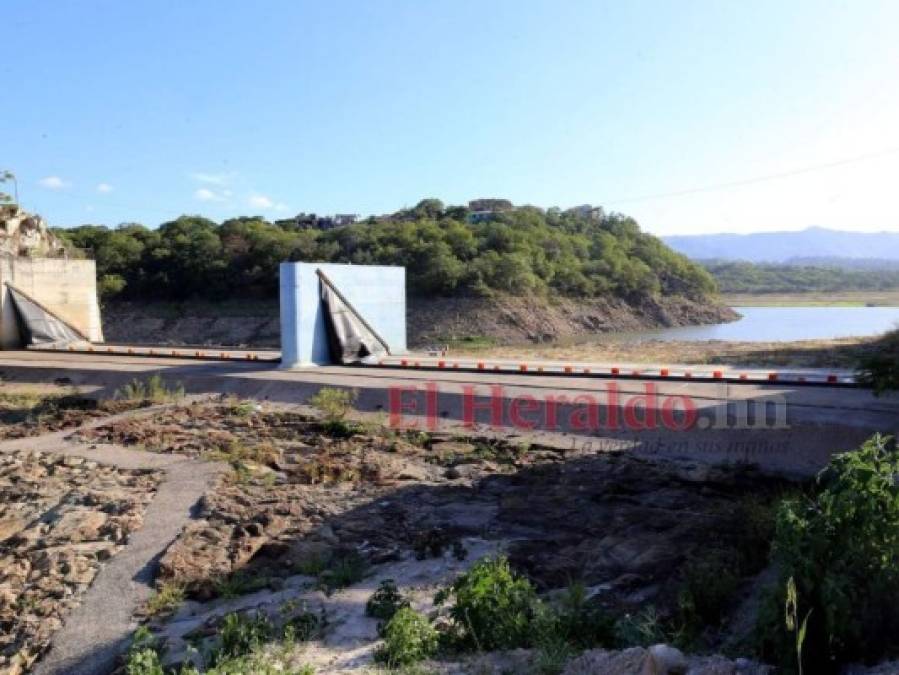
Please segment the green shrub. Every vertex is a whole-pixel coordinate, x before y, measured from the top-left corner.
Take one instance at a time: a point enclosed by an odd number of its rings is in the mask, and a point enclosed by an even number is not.
[[[385,579],[379,585],[378,589],[371,595],[366,604],[366,615],[384,622],[389,622],[398,610],[410,605],[409,600],[404,597],[399,591],[395,583],[392,579]]]
[[[132,642],[126,655],[125,671],[126,675],[165,675],[162,666],[159,652],[160,647],[155,637],[146,627],[140,626],[135,632],[132,638]]]
[[[565,592],[555,613],[557,617],[557,632],[560,638],[570,645],[582,649],[598,646],[611,646],[614,641],[614,618],[605,610],[595,603],[589,602],[584,584],[573,582]]]
[[[244,656],[258,649],[273,636],[273,627],[268,617],[263,613],[259,612],[254,615],[243,615],[236,613],[231,613],[226,615],[219,630],[220,644],[212,660],[213,664],[218,664],[226,660]]]
[[[355,551],[348,551],[336,554],[329,562],[329,566],[320,573],[318,577],[317,586],[328,595],[339,589],[348,587],[362,580],[369,571],[369,566],[365,558]]]
[[[327,423],[331,423],[343,421],[352,409],[358,394],[355,390],[340,389],[331,387],[324,387],[308,399],[307,403],[316,409]]]
[[[449,611],[453,623],[454,635],[460,647],[481,650],[504,649],[529,646],[532,642],[531,625],[537,602],[536,593],[528,580],[513,573],[505,557],[479,559],[468,572],[458,577],[450,587],[440,590],[434,603],[441,604],[451,598],[454,602]]]
[[[725,611],[730,604],[739,586],[741,562],[733,551],[713,550],[701,556],[689,560],[684,567],[683,578],[679,600],[681,616],[686,626],[698,630],[707,625],[716,626],[720,623]]]
[[[621,647],[640,646],[649,646],[663,642],[670,642],[670,633],[668,625],[653,606],[648,606],[635,614],[626,614],[617,620],[614,627],[615,640]]]
[[[376,654],[376,659],[391,668],[408,665],[427,658],[436,653],[439,642],[438,632],[431,626],[426,617],[408,607],[403,607],[398,610],[387,624],[384,630],[384,644]]]
[[[184,585],[169,581],[163,583],[150,598],[147,603],[146,611],[149,616],[155,616],[166,615],[172,613],[184,602],[185,596],[185,589]]]
[[[125,669],[126,675],[165,675],[158,652],[151,648],[144,648],[129,652]]]
[[[894,330],[882,337],[876,344],[876,352],[862,357],[859,361],[856,375],[859,382],[872,388],[877,395],[890,391],[899,390],[899,330]]]
[[[782,613],[790,579],[795,580],[795,601],[792,613],[800,621],[809,616],[803,658],[806,673],[834,672],[842,664],[860,660],[868,662],[899,652],[899,533],[899,453],[884,436],[874,436],[855,451],[835,456],[818,478],[819,493],[812,500],[786,500],[779,509],[773,554],[781,572],[781,581],[771,593],[759,619],[759,638],[762,655],[790,669],[796,662],[796,627],[789,631]]]

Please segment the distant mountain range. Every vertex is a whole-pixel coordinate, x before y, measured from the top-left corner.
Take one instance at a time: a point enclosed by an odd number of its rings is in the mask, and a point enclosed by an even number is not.
[[[823,266],[863,267],[868,268],[880,266],[891,267],[899,264],[899,232],[878,232],[868,233],[834,230],[818,227],[811,227],[804,230],[739,234],[682,235],[662,237],[663,241],[674,249],[695,260],[737,260]]]

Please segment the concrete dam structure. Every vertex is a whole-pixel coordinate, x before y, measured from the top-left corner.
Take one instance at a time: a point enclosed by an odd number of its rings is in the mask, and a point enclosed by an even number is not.
[[[13,204],[0,208],[0,349],[17,349],[27,345],[26,332],[21,307],[17,307],[15,298],[45,315],[47,321],[55,322],[89,342],[103,342],[103,337],[97,291],[96,266],[93,260],[70,257],[63,243],[49,231],[43,219],[25,212]]]

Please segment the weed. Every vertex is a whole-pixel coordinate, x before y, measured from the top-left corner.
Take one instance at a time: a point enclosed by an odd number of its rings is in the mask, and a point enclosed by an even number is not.
[[[183,585],[170,581],[165,581],[148,601],[146,607],[146,613],[150,616],[159,616],[171,614],[184,602],[185,596],[185,589]]]
[[[410,606],[409,600],[404,597],[399,591],[393,579],[385,579],[379,585],[377,590],[371,595],[366,604],[366,615],[384,622],[389,622],[399,609]]]
[[[230,463],[234,465],[239,463],[250,462],[269,466],[275,463],[280,457],[278,449],[270,443],[261,443],[250,445],[245,444],[235,439],[229,439],[217,448],[206,452],[203,456],[213,461],[221,461]]]
[[[308,641],[320,633],[327,623],[323,607],[320,614],[315,614],[305,609],[305,604],[301,612],[295,614],[286,621],[283,627],[282,639],[286,643],[291,644]]]
[[[738,573],[740,562],[731,551],[713,550],[703,556],[688,561],[684,567],[684,578],[679,597],[679,607],[685,625],[697,629],[706,625],[718,626],[739,585],[740,578]]]
[[[292,573],[310,576],[317,577],[326,569],[331,559],[330,555],[320,554],[312,554],[295,563],[292,568]]]
[[[362,580],[368,572],[368,563],[361,555],[354,551],[350,551],[331,558],[328,568],[319,573],[317,587],[329,595],[335,591],[352,585]]]
[[[132,642],[126,655],[125,671],[126,675],[165,675],[161,664],[160,653],[160,645],[151,632],[145,627],[141,626],[135,632],[132,638]]]
[[[232,574],[216,579],[213,586],[216,597],[231,599],[267,588],[271,585],[272,579],[266,576],[252,575],[239,571]]]
[[[435,598],[435,604],[442,604],[451,598],[455,602],[449,611],[453,624],[454,638],[461,647],[482,650],[504,649],[527,646],[531,643],[530,629],[536,603],[536,593],[528,580],[513,573],[505,557],[480,559],[469,571],[459,576],[452,585],[440,591]]]
[[[614,627],[615,639],[620,646],[647,646],[668,641],[669,637],[666,624],[653,606],[649,606],[635,614],[626,614],[616,622]]]
[[[857,379],[860,383],[871,387],[878,396],[885,392],[899,390],[899,330],[893,330],[878,340],[876,352],[862,357],[857,366]]]
[[[568,642],[560,639],[556,639],[539,645],[534,664],[534,671],[542,675],[557,675],[563,671],[568,661],[575,655],[576,651]]]
[[[431,626],[426,617],[408,607],[404,607],[399,609],[387,624],[384,630],[384,645],[376,652],[376,659],[391,668],[399,667],[415,663],[431,656],[436,653],[439,643],[439,637],[437,631]]]
[[[148,402],[156,404],[180,401],[185,395],[183,386],[179,384],[170,388],[159,374],[155,374],[144,380],[134,379],[116,391],[115,398],[126,401]]]
[[[211,660],[213,664],[218,664],[228,659],[244,656],[256,650],[273,636],[273,627],[268,617],[263,612],[259,612],[254,615],[231,613],[225,616],[219,631],[220,645]]]
[[[233,402],[228,409],[229,414],[239,418],[250,418],[258,409],[258,405],[255,401],[249,400]]]
[[[357,396],[357,392],[353,390],[340,389],[331,387],[323,387],[315,394],[309,398],[307,402],[319,411],[325,420],[331,421],[344,419],[352,408]]]
[[[557,610],[556,632],[566,643],[579,648],[589,648],[597,645],[608,646],[613,645],[615,622],[613,617],[597,604],[589,602],[586,589],[582,583],[576,582],[570,585],[562,597]]]

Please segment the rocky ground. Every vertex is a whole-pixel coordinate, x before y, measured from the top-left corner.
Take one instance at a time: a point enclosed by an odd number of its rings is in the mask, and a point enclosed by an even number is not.
[[[148,418],[121,420],[75,434],[82,442],[115,444],[229,461],[234,470],[203,498],[196,517],[160,561],[159,588],[180,590],[189,600],[171,622],[161,621],[155,628],[169,639],[172,660],[184,655],[185,640],[212,636],[227,609],[265,611],[277,616],[285,599],[301,600],[306,612],[327,617],[328,633],[303,656],[329,673],[368,667],[378,639],[375,622],[364,617],[364,603],[381,578],[398,578],[423,606],[431,608],[434,593],[470,562],[488,552],[501,552],[549,598],[575,583],[583,584],[592,602],[615,615],[649,617],[659,629],[654,637],[661,642],[678,620],[684,589],[725,573],[730,594],[714,624],[693,628],[695,645],[708,650],[745,638],[746,626],[731,620],[752,588],[753,578],[764,569],[771,531],[770,502],[788,486],[745,467],[713,468],[693,464],[649,463],[622,453],[568,452],[489,439],[393,433],[344,421],[328,424],[302,414],[246,402],[228,401],[177,407]],[[350,569],[365,570],[366,580],[355,579],[346,590],[329,579]]]
[[[76,457],[65,457],[44,453],[17,452],[0,455],[0,673],[17,673],[27,669],[46,649],[53,634],[63,623],[68,612],[77,604],[102,565],[127,544],[129,535],[141,526],[143,513],[154,494],[157,477],[148,471],[124,471]]]
[[[0,440],[21,438],[76,428],[88,421],[140,407],[141,403],[134,401],[116,401],[110,400],[100,401],[69,390],[64,386],[17,389],[4,384],[4,389],[0,393]]]

